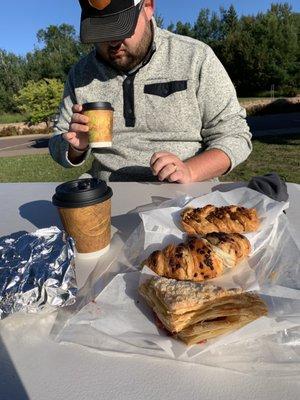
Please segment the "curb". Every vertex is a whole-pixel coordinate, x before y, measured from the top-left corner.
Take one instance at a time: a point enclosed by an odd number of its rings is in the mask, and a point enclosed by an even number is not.
[[[0,151],[0,160],[1,158],[20,157],[34,155],[48,155],[50,154],[48,148],[43,148],[45,149],[27,149],[22,152],[18,150],[4,151]]]
[[[37,138],[41,137],[47,138],[53,136],[50,134],[32,134],[28,135],[20,135],[10,136],[0,137],[0,140],[19,139],[24,138],[24,139],[29,138]]]

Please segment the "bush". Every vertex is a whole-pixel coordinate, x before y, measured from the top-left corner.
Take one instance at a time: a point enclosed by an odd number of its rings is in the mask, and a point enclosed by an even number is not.
[[[18,136],[31,135],[40,135],[38,134],[44,135],[49,134],[53,131],[51,127],[39,128],[34,127],[14,126],[8,126],[0,130],[0,137]]]
[[[15,136],[20,135],[20,128],[10,126],[12,127],[6,127],[1,130],[0,131],[0,137],[4,137]]]
[[[49,126],[52,117],[57,111],[63,92],[63,83],[57,79],[44,79],[37,82],[29,81],[19,92],[15,97],[16,102],[20,111],[28,115],[27,123],[36,124],[44,121]]]
[[[298,93],[300,94],[300,90],[293,86],[282,86],[276,88],[273,93],[274,97],[274,98],[289,97],[297,97]],[[250,93],[249,95],[250,97],[261,98],[271,98],[272,95],[271,90],[263,90],[265,91],[261,91]]]
[[[278,97],[296,97],[298,93],[297,94],[297,90],[293,87],[286,86],[281,88],[280,88],[278,92]]]
[[[278,99],[274,101],[264,104],[259,104],[253,105],[246,107],[248,117],[249,116],[257,116],[273,114],[289,113],[296,112],[300,112],[300,102],[294,102],[290,101],[287,99]]]
[[[23,128],[22,133],[21,131],[20,135],[42,135],[51,134],[52,132],[52,127],[39,128],[33,127],[25,127],[27,128]]]

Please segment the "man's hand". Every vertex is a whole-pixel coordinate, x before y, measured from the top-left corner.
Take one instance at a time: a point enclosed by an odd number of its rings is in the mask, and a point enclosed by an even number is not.
[[[76,150],[76,149],[80,151],[88,149],[89,140],[88,142],[88,134],[89,128],[87,124],[89,120],[88,117],[81,114],[82,109],[82,105],[74,104],[72,108],[73,113],[69,127],[69,131],[63,134],[63,138]]]
[[[183,162],[175,155],[171,153],[167,152],[157,152],[152,155],[150,162],[150,166],[152,170],[154,175],[157,176],[160,181],[166,180],[170,182],[187,183],[192,182],[191,172],[188,166]]]
[[[150,161],[150,165],[154,175],[156,175],[160,181],[167,180],[170,182],[186,183],[203,181],[220,176],[228,171],[231,166],[231,161],[228,155],[221,150],[212,148],[204,151],[200,154],[192,157],[183,162],[174,154],[166,152],[158,152],[153,154]]]

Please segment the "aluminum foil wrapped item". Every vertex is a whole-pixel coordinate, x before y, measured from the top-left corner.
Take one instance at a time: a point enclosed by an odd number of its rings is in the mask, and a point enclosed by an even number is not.
[[[72,238],[66,237],[65,233],[56,227],[37,230],[33,233],[20,233],[0,238],[0,320],[11,314],[18,313],[37,313],[43,311],[51,311],[56,308],[73,304],[76,300],[77,287],[75,275],[74,252],[74,243]]]

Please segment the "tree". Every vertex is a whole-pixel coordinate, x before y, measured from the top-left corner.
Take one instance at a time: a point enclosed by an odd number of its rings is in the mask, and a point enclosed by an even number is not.
[[[184,24],[179,21],[178,23],[177,21],[176,27],[174,33],[181,35],[193,37],[194,36],[192,28],[190,23],[184,23]]]
[[[91,46],[81,44],[78,38],[74,27],[67,24],[62,24],[58,26],[51,25],[45,29],[38,30],[37,39],[41,48],[37,48],[32,52],[27,54],[27,80],[39,80],[43,78],[55,78],[64,81],[71,66],[77,62],[79,58],[91,50]]]
[[[0,49],[0,112],[17,112],[18,108],[15,102],[17,98],[13,95],[19,92],[20,89],[25,86],[26,82],[33,81],[37,82],[43,79],[57,79],[64,82],[71,66],[77,62],[79,58],[90,51],[92,47],[81,44],[73,26],[66,24],[62,24],[58,26],[51,25],[44,29],[39,30],[37,34],[38,45],[33,52],[27,53],[26,57],[20,57]]]
[[[16,92],[18,92],[25,82],[25,61],[23,57],[17,56],[12,53],[9,53],[4,50],[0,49],[0,112],[13,112],[17,111],[15,106],[13,97]]]
[[[277,4],[272,6],[266,13],[260,13],[255,17],[241,17],[241,18],[235,29],[228,31],[221,44],[219,56],[227,69],[237,88],[240,94],[250,95],[263,90],[269,90],[272,84],[277,88],[291,88],[296,86],[297,58],[297,53],[299,46],[297,35],[297,28],[289,4]]]
[[[217,14],[213,14],[207,9],[201,9],[193,29],[193,36],[211,46],[227,70],[240,94],[250,95],[265,90],[269,90],[272,84],[287,94],[295,91],[291,88],[300,87],[300,28],[299,17],[292,13],[291,7],[286,4],[272,4],[270,9],[265,13],[260,13],[255,16],[243,16],[239,18],[234,7],[230,6],[228,10],[220,8],[220,18]]]
[[[283,93],[294,93],[296,88],[300,88],[300,13],[293,13],[288,3],[282,4],[272,4],[267,12],[251,16],[238,16],[235,9],[232,5],[228,9],[220,8],[219,13],[211,12],[208,8],[201,9],[194,24],[180,21],[171,24],[167,29],[178,34],[192,37],[208,44],[215,52],[225,67],[234,83],[239,95],[253,95],[263,91],[269,90],[272,84]],[[81,57],[90,51],[93,47],[81,44],[75,29],[72,25],[62,24],[57,26],[52,25],[38,31],[37,36],[38,43],[34,50],[23,57],[18,56],[0,49],[0,112],[14,112],[18,110],[16,102],[18,96],[14,96],[30,81],[35,82],[50,82],[53,78],[57,82],[64,82],[71,66]],[[163,27],[164,22],[162,16],[156,15],[158,26]]]
[[[192,37],[194,36],[193,29],[190,23],[183,23],[179,21],[176,23],[176,27],[172,22],[168,27],[167,30],[174,33],[181,35]]]
[[[167,28],[168,31],[173,32],[174,32],[175,28],[175,26],[173,22],[171,22]]]
[[[199,13],[198,17],[194,25],[194,30],[193,28],[195,38],[204,42],[208,44],[209,43],[211,39],[211,35],[212,31],[211,32],[210,15],[210,10],[208,9],[202,9]]]
[[[294,13],[293,16],[294,22],[296,26],[297,30],[297,39],[298,47],[297,54],[296,69],[297,71],[295,77],[296,83],[296,87],[299,88],[300,88],[300,13]]]
[[[221,23],[222,27],[223,37],[226,37],[229,33],[233,32],[238,28],[239,20],[238,15],[233,5],[229,5],[231,6],[227,10],[223,8],[220,9],[221,17]]]
[[[56,79],[44,79],[37,82],[29,81],[19,92],[15,97],[16,104],[17,104],[20,111],[27,114],[29,123],[34,124],[41,122],[46,122],[48,127],[52,117],[56,114],[63,92],[63,83]]]
[[[193,29],[193,33],[195,38],[208,44],[215,50],[222,39],[222,35],[223,35],[222,31],[221,20],[215,12],[211,13],[209,9],[202,9],[199,13],[198,17],[194,25]]]
[[[156,23],[159,28],[163,28],[164,26],[164,21],[163,17],[159,14],[156,13],[155,15],[155,19]]]

